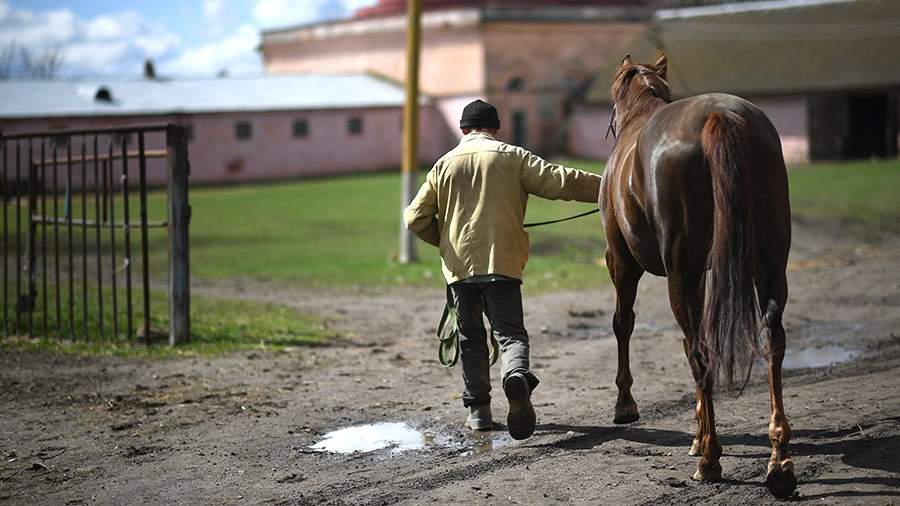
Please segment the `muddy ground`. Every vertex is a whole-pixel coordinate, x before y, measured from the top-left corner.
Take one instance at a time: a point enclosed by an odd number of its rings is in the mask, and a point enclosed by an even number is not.
[[[687,455],[694,429],[691,379],[661,279],[648,276],[642,281],[637,306],[637,324],[632,344],[632,365],[641,420],[626,426],[613,426],[615,344],[610,321],[614,297],[608,285],[593,291],[549,294],[526,299],[526,322],[531,332],[533,367],[543,381],[534,395],[539,424],[533,438],[515,443],[503,430],[477,435],[462,428],[459,368],[447,371],[437,364],[432,334],[443,294],[420,291],[328,293],[246,286],[196,286],[195,291],[278,301],[326,317],[338,338],[326,346],[275,353],[246,352],[223,358],[146,361],[3,353],[0,366],[0,504],[175,504],[341,504],[438,503],[761,504],[773,502],[763,483],[769,449],[766,431],[768,400],[764,377],[756,375],[742,397],[719,395],[716,402],[718,428],[725,449],[723,482],[711,484],[690,481],[697,460]],[[796,501],[820,504],[894,504],[900,497],[900,239],[865,233],[866,239],[840,228],[796,224],[789,279],[791,292],[786,314],[790,368],[785,376],[786,408],[794,430],[792,445],[799,484]],[[334,454],[311,450],[330,430],[376,422],[402,422],[421,433],[423,448],[404,451],[400,445],[366,453]],[[504,420],[506,403],[495,377],[494,416]]]

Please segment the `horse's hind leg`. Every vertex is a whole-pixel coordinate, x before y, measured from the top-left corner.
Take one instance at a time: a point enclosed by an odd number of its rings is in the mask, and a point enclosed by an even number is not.
[[[702,390],[698,385],[695,390],[696,403],[695,408],[695,421],[697,426],[694,438],[691,447],[687,453],[691,456],[700,456],[702,453],[702,443],[705,433],[702,414],[703,413]],[[685,337],[684,343],[689,362],[692,362],[690,347],[691,345]],[[691,365],[693,371],[695,366]]]
[[[713,375],[709,373],[703,360],[698,360],[698,352],[699,327],[703,304],[703,272],[702,268],[687,270],[678,270],[672,269],[667,273],[670,302],[674,314],[685,335],[685,348],[695,381],[697,392],[696,418],[698,426],[696,435],[690,451],[690,455],[703,455],[693,479],[705,481],[714,481],[721,478],[721,467],[718,460],[723,451],[716,432],[712,398],[713,386]]]
[[[615,408],[614,423],[619,424],[631,423],[639,419],[639,411],[631,393],[633,380],[630,368],[629,346],[634,324],[633,306],[635,301],[638,283],[644,271],[634,259],[622,241],[610,241],[606,255],[607,265],[616,290],[617,302],[613,322],[618,348],[618,368],[616,378],[616,384],[618,388],[618,396]]]
[[[703,398],[702,389],[697,384],[695,394],[696,401],[695,410],[695,420],[697,425],[695,435],[690,449],[688,453],[691,456],[698,456],[702,454],[702,441],[705,434],[703,419]],[[702,289],[702,281],[698,281],[698,287],[697,292],[693,299],[693,303],[689,304],[689,309],[691,312],[690,318],[685,326],[697,325],[702,317],[701,312],[705,294]],[[690,332],[686,332],[683,341],[684,352],[693,373],[697,368],[694,360],[692,347],[695,334],[692,328]],[[676,302],[670,300],[673,310],[677,314],[679,310],[675,309]]]
[[[771,416],[768,431],[772,447],[772,452],[768,466],[766,481],[767,487],[774,496],[783,499],[788,498],[794,491],[797,483],[788,447],[791,434],[790,426],[784,411],[782,387],[782,365],[786,344],[785,332],[782,322],[782,316],[787,296],[787,284],[783,268],[775,273],[770,290],[765,286],[759,286],[760,302],[763,313],[762,329],[764,338],[767,337],[769,353],[769,365],[768,369],[770,392]]]

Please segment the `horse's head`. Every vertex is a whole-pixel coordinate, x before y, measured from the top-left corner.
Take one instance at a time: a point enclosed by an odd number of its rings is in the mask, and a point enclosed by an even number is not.
[[[619,118],[616,127],[621,127],[623,120],[637,110],[643,111],[656,106],[661,102],[667,103],[672,101],[670,87],[666,79],[667,73],[667,58],[665,54],[661,53],[655,64],[639,64],[634,62],[629,55],[625,57],[616,72],[610,92],[614,107],[614,114]]]

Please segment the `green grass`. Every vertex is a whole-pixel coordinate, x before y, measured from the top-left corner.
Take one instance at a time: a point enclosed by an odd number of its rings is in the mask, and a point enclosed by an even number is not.
[[[281,305],[193,296],[191,300],[191,342],[176,348],[170,348],[167,343],[168,307],[165,294],[151,291],[150,304],[151,345],[147,346],[135,337],[143,321],[143,309],[140,297],[136,291],[132,339],[128,338],[124,313],[124,290],[118,293],[120,313],[118,320],[118,335],[114,334],[110,290],[104,292],[103,324],[101,329],[101,313],[96,290],[90,289],[87,311],[89,340],[84,339],[84,309],[80,302],[80,285],[76,283],[76,304],[74,308],[74,326],[70,324],[66,287],[62,291],[61,326],[56,323],[55,291],[49,286],[48,298],[46,339],[44,325],[44,309],[39,295],[32,325],[34,339],[22,338],[0,340],[0,350],[7,348],[39,351],[43,350],[86,355],[102,355],[152,357],[215,355],[231,351],[254,349],[275,350],[318,343],[327,337],[327,331],[317,319],[304,316],[288,306]],[[19,334],[27,334],[29,322],[26,315],[21,316]],[[10,310],[10,326],[14,325],[13,315]]]
[[[317,287],[346,286],[400,285],[439,286],[443,283],[437,249],[423,243],[418,244],[420,262],[402,266],[397,260],[400,219],[399,174],[378,174],[308,181],[235,187],[195,189],[192,193],[191,253],[193,277],[216,279],[245,278],[279,284],[300,284]],[[526,274],[526,287],[537,290],[578,286],[596,286],[606,279],[605,270],[595,263],[603,254],[602,229],[597,215],[579,220],[531,231],[532,255]],[[593,208],[590,204],[554,202],[533,198],[529,202],[527,220],[537,221],[567,216]],[[599,170],[600,164],[591,163],[578,166]]]
[[[311,287],[394,286],[414,285],[440,289],[443,283],[437,249],[419,242],[420,262],[402,266],[396,261],[400,221],[399,174],[384,173],[295,182],[192,189],[191,268],[194,279],[223,280],[247,279],[276,286],[297,284]],[[318,342],[328,335],[319,321],[301,315],[287,306],[193,296],[192,303],[192,343],[172,350],[162,342],[146,347],[123,338],[109,341],[0,339],[0,348],[51,350],[74,353],[152,357],[222,353],[231,350],[281,348]],[[870,230],[900,232],[900,160],[822,164],[794,168],[789,172],[792,209],[794,216],[815,222],[853,223]],[[601,261],[604,251],[603,231],[597,215],[569,222],[530,230],[531,258],[525,273],[525,289],[529,292],[597,287],[609,280]],[[530,198],[526,222],[541,221],[568,216],[592,208],[590,204],[555,202]],[[166,279],[166,231],[153,229],[149,234],[151,280]],[[155,292],[151,298],[152,328],[166,330],[167,309],[164,295]],[[165,195],[158,192],[148,196],[150,220],[165,219]],[[109,229],[103,230],[101,245],[104,277],[108,285],[111,266]],[[136,284],[140,274],[139,235],[131,237],[135,258],[133,269]],[[573,160],[565,164],[599,172],[603,163]],[[109,287],[106,291],[104,335],[111,335]],[[117,269],[122,265],[124,232],[115,231],[118,250]],[[90,323],[98,324],[99,309],[93,301],[87,310]],[[136,302],[135,332],[140,325],[142,308]],[[66,250],[67,230],[59,227],[62,250]],[[75,251],[81,248],[80,229],[74,228]],[[88,251],[97,249],[92,229],[88,236]],[[80,306],[75,313],[75,327],[80,328],[83,315]],[[73,201],[74,216],[81,217],[80,201]],[[41,334],[42,315],[38,311],[36,333]],[[133,220],[137,215],[137,199],[131,201]],[[13,207],[7,207],[11,235]],[[120,219],[123,211],[120,201],[115,212]],[[52,246],[52,228],[48,228],[48,245]],[[63,336],[69,323],[64,313]],[[14,252],[14,239],[6,244]],[[95,300],[96,285],[89,290]],[[56,316],[51,300],[50,315]],[[124,281],[120,270],[119,288]],[[76,298],[81,286],[76,283]]]
[[[858,224],[881,230],[900,232],[900,160],[874,162],[868,161],[845,163],[817,164],[795,169],[789,173],[792,211],[795,216],[814,221],[824,220]]]
[[[439,287],[443,283],[436,248],[418,242],[420,262],[406,266],[396,262],[400,221],[399,173],[383,173],[293,182],[219,187],[192,188],[191,267],[194,279],[228,280],[244,279],[278,285],[302,285],[312,287],[391,286],[405,285]],[[802,219],[859,223],[871,229],[900,231],[900,162],[894,161],[823,164],[792,169],[789,176],[793,213]],[[525,275],[525,290],[536,292],[565,288],[591,288],[606,282],[608,274],[600,264],[604,249],[603,231],[597,215],[565,223],[530,230],[531,256]],[[589,204],[547,201],[539,198],[530,198],[526,221],[541,221],[571,215],[593,207]],[[150,232],[151,278],[164,279],[166,269],[165,230],[154,230]],[[157,192],[149,197],[149,219],[165,219],[164,196]],[[602,169],[602,162],[571,160],[565,164],[598,172]],[[103,250],[109,250],[109,230],[103,230]],[[122,231],[116,233],[121,264]],[[136,252],[139,238],[134,233],[131,241]],[[73,206],[76,217],[81,215],[77,199]],[[93,238],[89,236],[88,250],[94,249]],[[135,276],[139,271],[139,261],[134,262]],[[121,202],[115,212],[122,217]],[[135,200],[131,216],[137,216]],[[80,245],[76,228],[75,246]]]

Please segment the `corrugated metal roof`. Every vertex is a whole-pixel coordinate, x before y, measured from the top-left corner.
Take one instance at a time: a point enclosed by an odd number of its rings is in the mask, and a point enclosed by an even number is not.
[[[895,60],[900,48],[900,3],[896,0],[792,0],[787,2],[762,2],[661,11],[645,33],[626,46],[636,62],[654,62],[657,48],[667,52],[669,63],[668,78],[675,95],[680,97],[715,91],[751,95],[836,91],[900,86],[900,67]],[[612,66],[600,72],[587,97],[588,103],[609,104],[609,89],[616,67]]]
[[[404,103],[404,90],[395,84],[367,75],[296,75],[246,78],[229,78],[194,80],[152,80],[118,81],[89,80],[79,81],[0,81],[0,118],[13,118],[144,115],[183,113],[210,113],[256,111],[330,109],[343,109],[373,107],[399,107]],[[94,98],[101,87],[108,89],[112,97],[112,102],[99,101]]]

